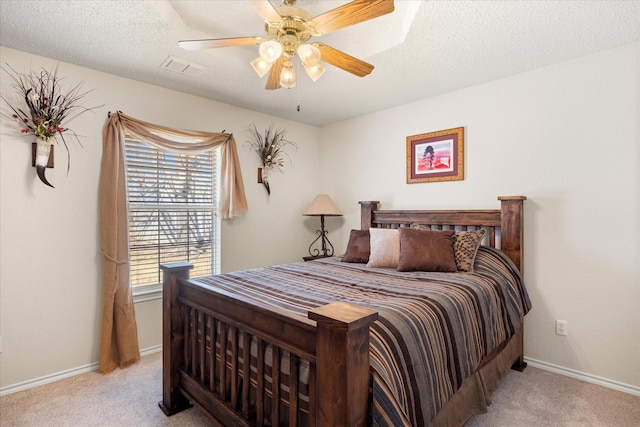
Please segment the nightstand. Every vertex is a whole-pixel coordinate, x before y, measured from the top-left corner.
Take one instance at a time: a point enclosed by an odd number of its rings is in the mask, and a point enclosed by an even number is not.
[[[318,256],[307,256],[303,257],[303,260],[306,261],[310,261],[318,259],[325,258],[329,257],[330,256],[320,255]]]

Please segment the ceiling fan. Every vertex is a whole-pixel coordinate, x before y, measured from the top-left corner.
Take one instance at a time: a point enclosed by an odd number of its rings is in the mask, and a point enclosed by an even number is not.
[[[325,34],[390,13],[394,10],[394,0],[355,0],[322,14],[312,18],[309,13],[295,6],[296,0],[284,0],[284,7],[275,8],[268,0],[251,0],[251,5],[254,10],[265,22],[266,38],[258,36],[193,40],[184,40],[179,42],[179,46],[187,50],[198,50],[212,48],[245,46],[258,44],[260,55],[250,63],[260,78],[269,72],[265,89],[274,90],[282,87],[291,88],[296,85],[296,74],[292,59],[297,55],[310,78],[315,81],[326,71],[319,61],[323,61],[360,77],[370,74],[374,66],[334,48],[319,42],[305,43],[313,37]]]

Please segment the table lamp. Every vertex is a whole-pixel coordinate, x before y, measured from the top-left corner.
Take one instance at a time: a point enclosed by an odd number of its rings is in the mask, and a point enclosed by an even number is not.
[[[318,236],[311,244],[309,247],[309,254],[313,257],[329,257],[333,255],[334,249],[331,243],[328,239],[324,224],[324,216],[342,216],[342,213],[327,194],[319,194],[302,214],[306,216],[320,216],[320,222],[321,226],[320,230],[317,230]],[[311,249],[318,240],[321,240],[321,251],[316,248]]]

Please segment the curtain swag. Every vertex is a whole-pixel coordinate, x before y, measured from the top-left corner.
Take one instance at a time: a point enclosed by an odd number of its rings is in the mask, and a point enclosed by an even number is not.
[[[221,191],[220,216],[224,219],[237,217],[246,213],[248,209],[235,140],[232,134],[182,130],[177,130],[144,122],[118,112],[110,115],[103,130],[103,149],[100,184],[100,220],[101,250],[103,257],[103,309],[99,363],[100,372],[107,373],[118,367],[123,368],[138,361],[140,357],[132,293],[129,281],[128,234],[125,165],[125,133],[132,135],[159,148],[178,153],[196,153],[221,147]]]

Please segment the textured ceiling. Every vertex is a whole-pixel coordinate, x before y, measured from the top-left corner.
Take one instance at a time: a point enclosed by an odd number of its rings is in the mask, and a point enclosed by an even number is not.
[[[329,65],[324,76],[314,83],[302,72],[298,72],[298,84],[294,89],[265,90],[266,77],[259,79],[248,63],[257,56],[257,46],[224,48],[193,52],[178,48],[177,40],[264,35],[263,23],[246,1],[147,0],[66,0],[58,1],[0,0],[0,45],[200,96],[289,119],[320,126],[507,76],[640,40],[640,1],[395,1],[396,10],[391,14],[323,36],[317,40],[371,63],[376,67],[368,77],[360,78]],[[189,76],[162,69],[160,65],[170,56],[207,67],[199,76]],[[348,1],[299,0],[297,6],[316,16]],[[275,7],[281,6],[280,0],[271,0]]]

